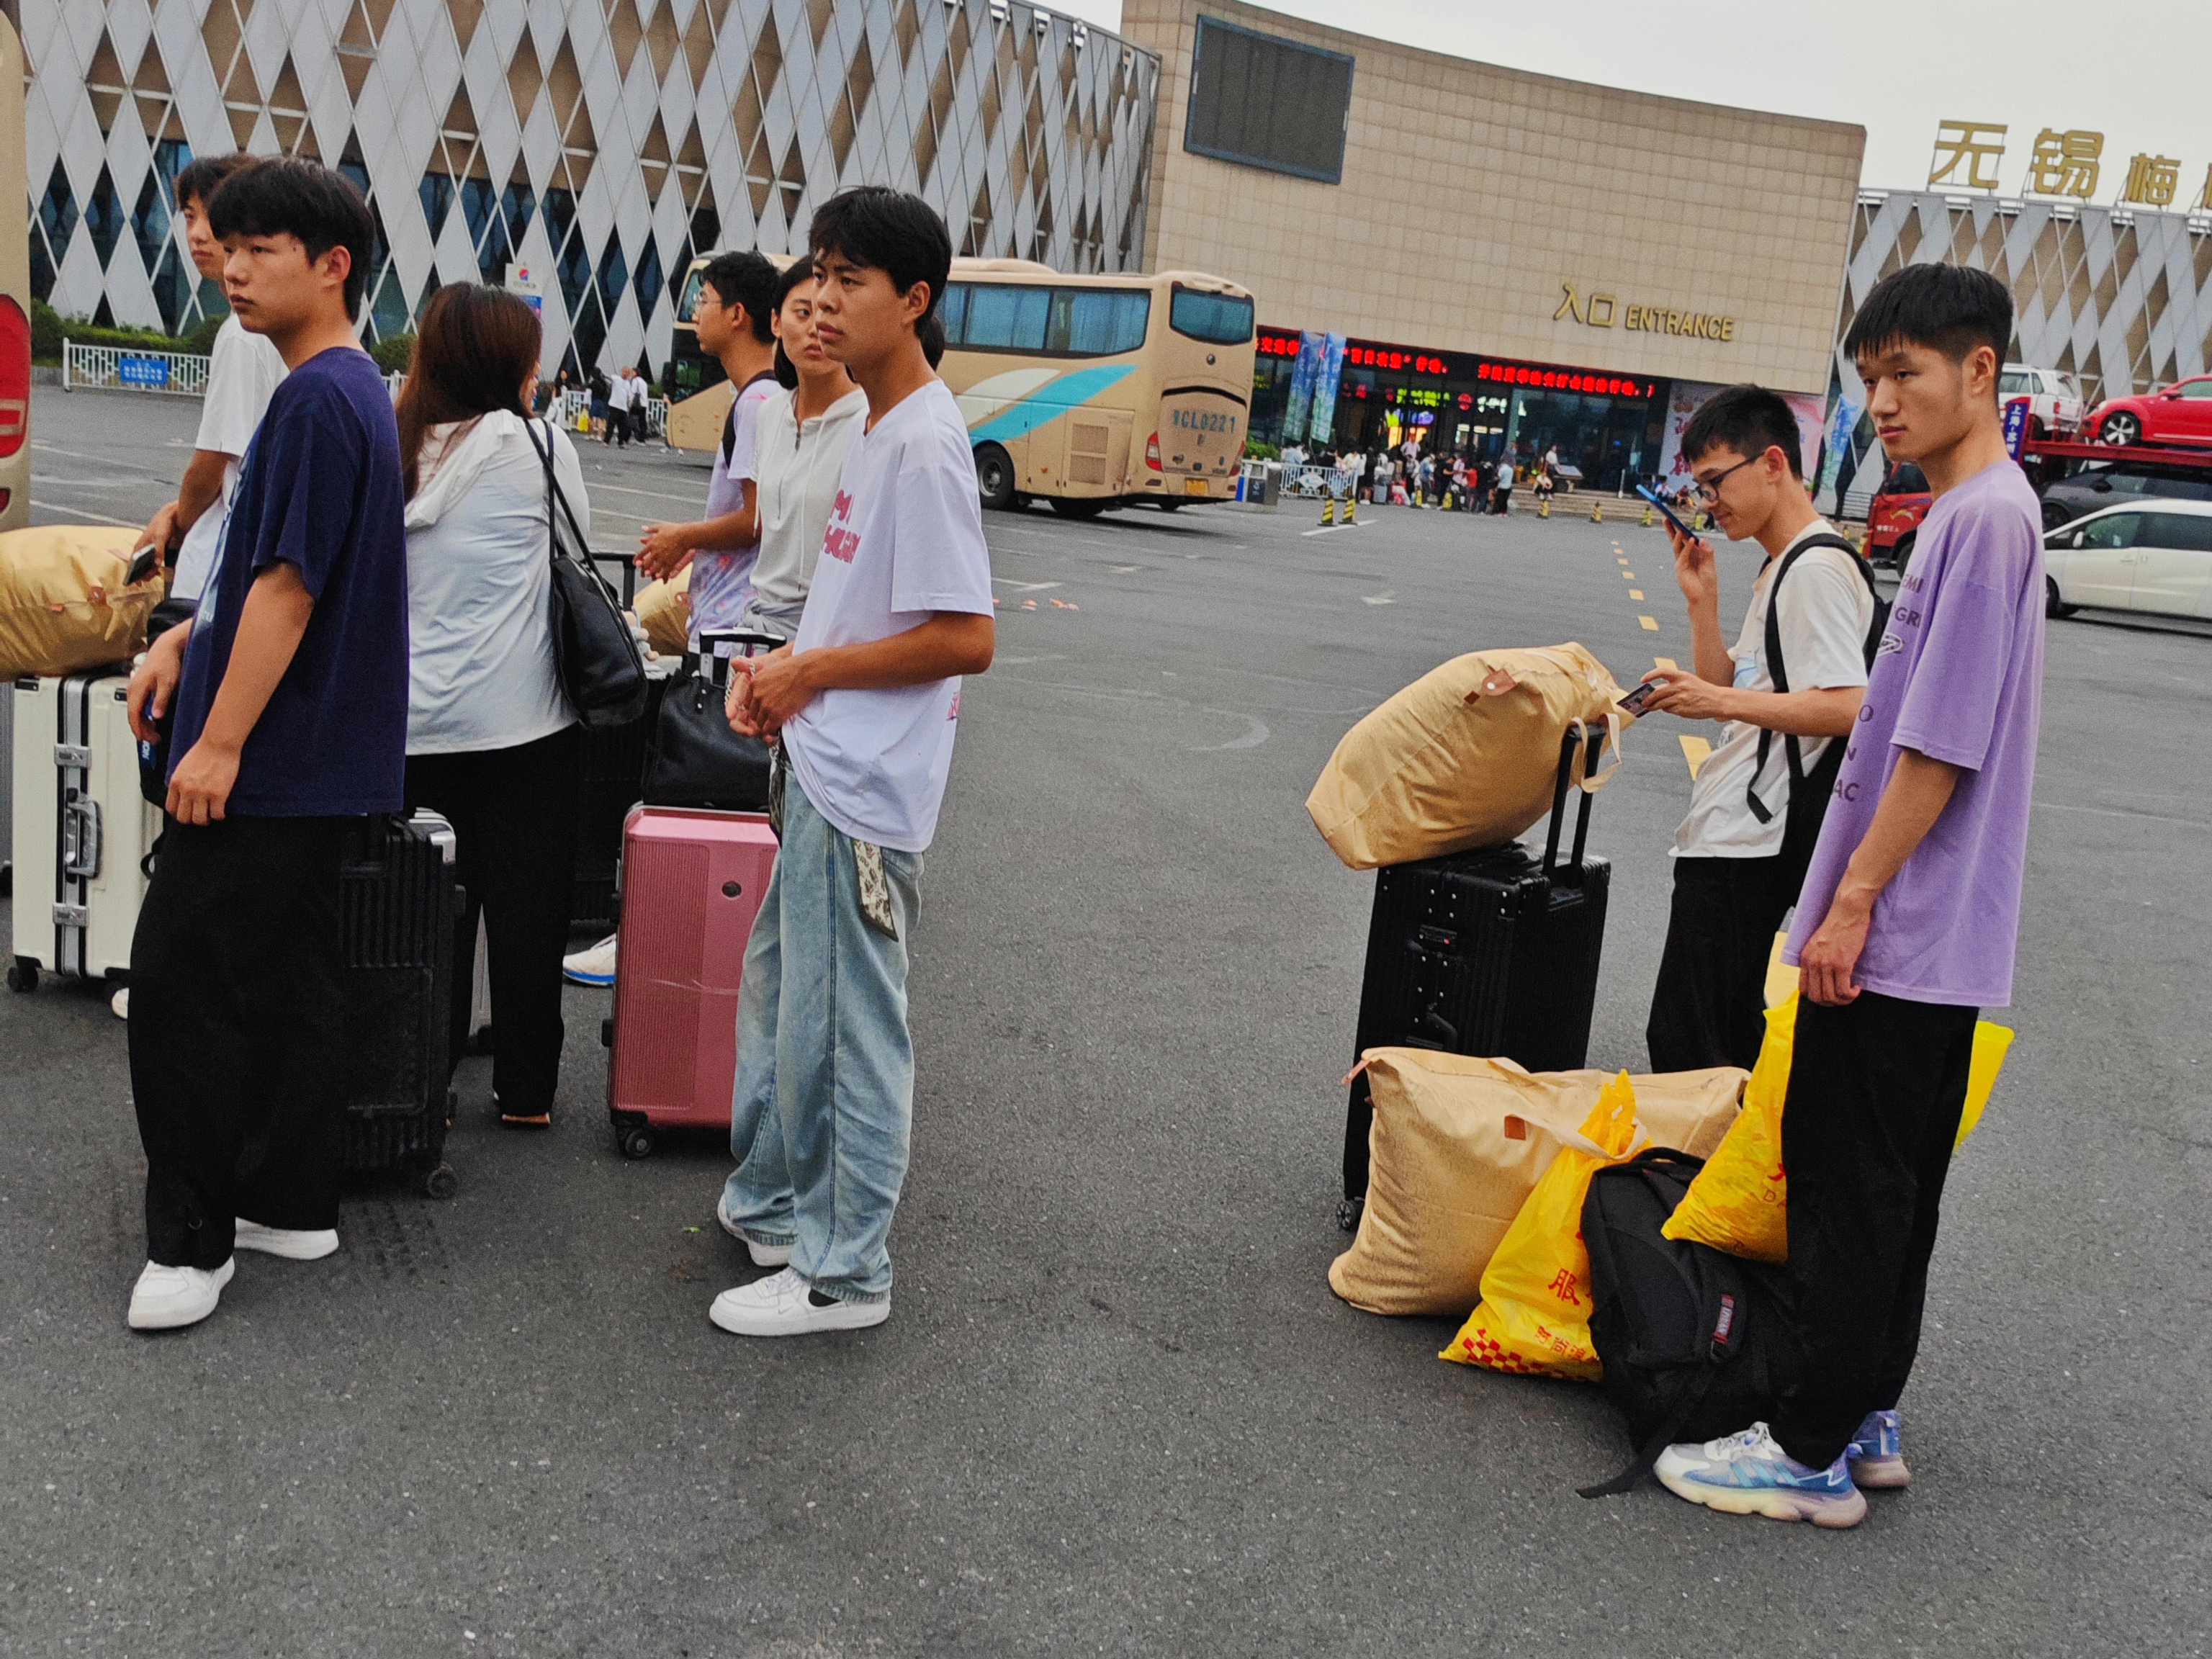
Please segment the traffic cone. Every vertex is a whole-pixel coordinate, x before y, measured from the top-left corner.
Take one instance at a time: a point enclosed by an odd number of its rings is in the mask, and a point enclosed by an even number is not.
[[[1546,497],[1540,503],[1537,516],[1540,519],[1547,520],[1551,515],[1552,502],[1549,497]]]
[[[1346,526],[1356,524],[1356,490],[1347,495],[1345,504],[1342,523]]]
[[[1335,501],[1333,494],[1325,495],[1323,511],[1320,522],[1322,526],[1333,526],[1335,521]]]
[[[1590,521],[1595,524],[1601,524],[1603,520],[1601,499],[1593,501]]]
[[[1640,524],[1642,527],[1651,527],[1655,521],[1654,509],[1647,503],[1641,516]]]

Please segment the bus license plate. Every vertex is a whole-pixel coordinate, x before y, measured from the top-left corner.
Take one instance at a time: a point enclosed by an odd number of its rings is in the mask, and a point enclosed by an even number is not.
[[[1207,482],[1202,477],[1190,477],[1184,482],[1187,494],[1196,495],[1205,495],[1207,492]]]

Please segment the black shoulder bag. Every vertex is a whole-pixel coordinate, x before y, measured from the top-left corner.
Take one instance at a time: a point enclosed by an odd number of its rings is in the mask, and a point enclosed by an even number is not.
[[[1782,734],[1791,781],[1782,852],[1784,873],[1794,872],[1793,887],[1807,870],[1849,742],[1849,736],[1832,739],[1811,772],[1805,770],[1799,739],[1794,735]],[[1825,532],[1805,539],[1784,554],[1770,589],[1765,629],[1765,649],[1768,671],[1777,695],[1790,690],[1781,646],[1778,611],[1782,583],[1798,558],[1816,547],[1832,547],[1846,553],[1875,599],[1873,619],[1863,647],[1864,662],[1872,668],[1891,608],[1875,584],[1871,570],[1855,548],[1840,536]],[[1770,727],[1760,731],[1753,773],[1747,787],[1747,805],[1759,823],[1770,822],[1773,815],[1756,793],[1776,732]]]
[[[784,642],[765,635],[706,631],[700,637],[702,653],[696,665],[667,684],[649,740],[641,798],[647,805],[756,812],[769,810],[773,757],[768,744],[735,732],[725,714],[729,660],[715,653],[720,642],[773,647]]]
[[[611,588],[592,567],[584,538],[555,477],[550,431],[541,448],[533,422],[527,428],[546,471],[550,574],[550,614],[557,678],[572,708],[586,728],[605,728],[629,724],[644,713],[648,697],[647,680],[635,635]]]

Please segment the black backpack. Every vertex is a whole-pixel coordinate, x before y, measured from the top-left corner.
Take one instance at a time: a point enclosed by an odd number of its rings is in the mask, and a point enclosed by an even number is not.
[[[1831,739],[1811,772],[1805,770],[1798,738],[1784,733],[1784,745],[1791,780],[1783,848],[1784,868],[1801,882],[1809,862],[1828,804],[1850,738]],[[1876,587],[1870,568],[1848,541],[1832,532],[1808,537],[1786,552],[1773,576],[1765,622],[1765,655],[1776,694],[1788,693],[1790,685],[1782,649],[1778,617],[1781,584],[1800,556],[1816,548],[1834,548],[1847,553],[1875,598],[1873,618],[1862,647],[1864,663],[1872,669],[1892,607]],[[1747,785],[1747,805],[1755,818],[1763,824],[1773,816],[1756,793],[1776,733],[1769,727],[1760,731],[1753,773]]]
[[[1593,1303],[1589,1324],[1607,1395],[1621,1412],[1637,1449],[1633,1462],[1613,1480],[1580,1489],[1586,1498],[1626,1492],[1638,1485],[1668,1443],[1717,1438],[1769,1416],[1782,1388],[1790,1347],[1789,1316],[1794,1300],[1785,1270],[1729,1255],[1702,1244],[1668,1240],[1660,1231],[1704,1162],[1676,1151],[1654,1149],[1593,1174],[1581,1224],[1589,1257]]]

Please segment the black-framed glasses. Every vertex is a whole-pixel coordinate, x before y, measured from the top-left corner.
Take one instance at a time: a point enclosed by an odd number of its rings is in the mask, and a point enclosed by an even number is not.
[[[1752,457],[1740,461],[1707,480],[1692,480],[1692,488],[1698,497],[1707,505],[1717,504],[1721,484],[1735,471],[1752,465],[1763,457]]]

